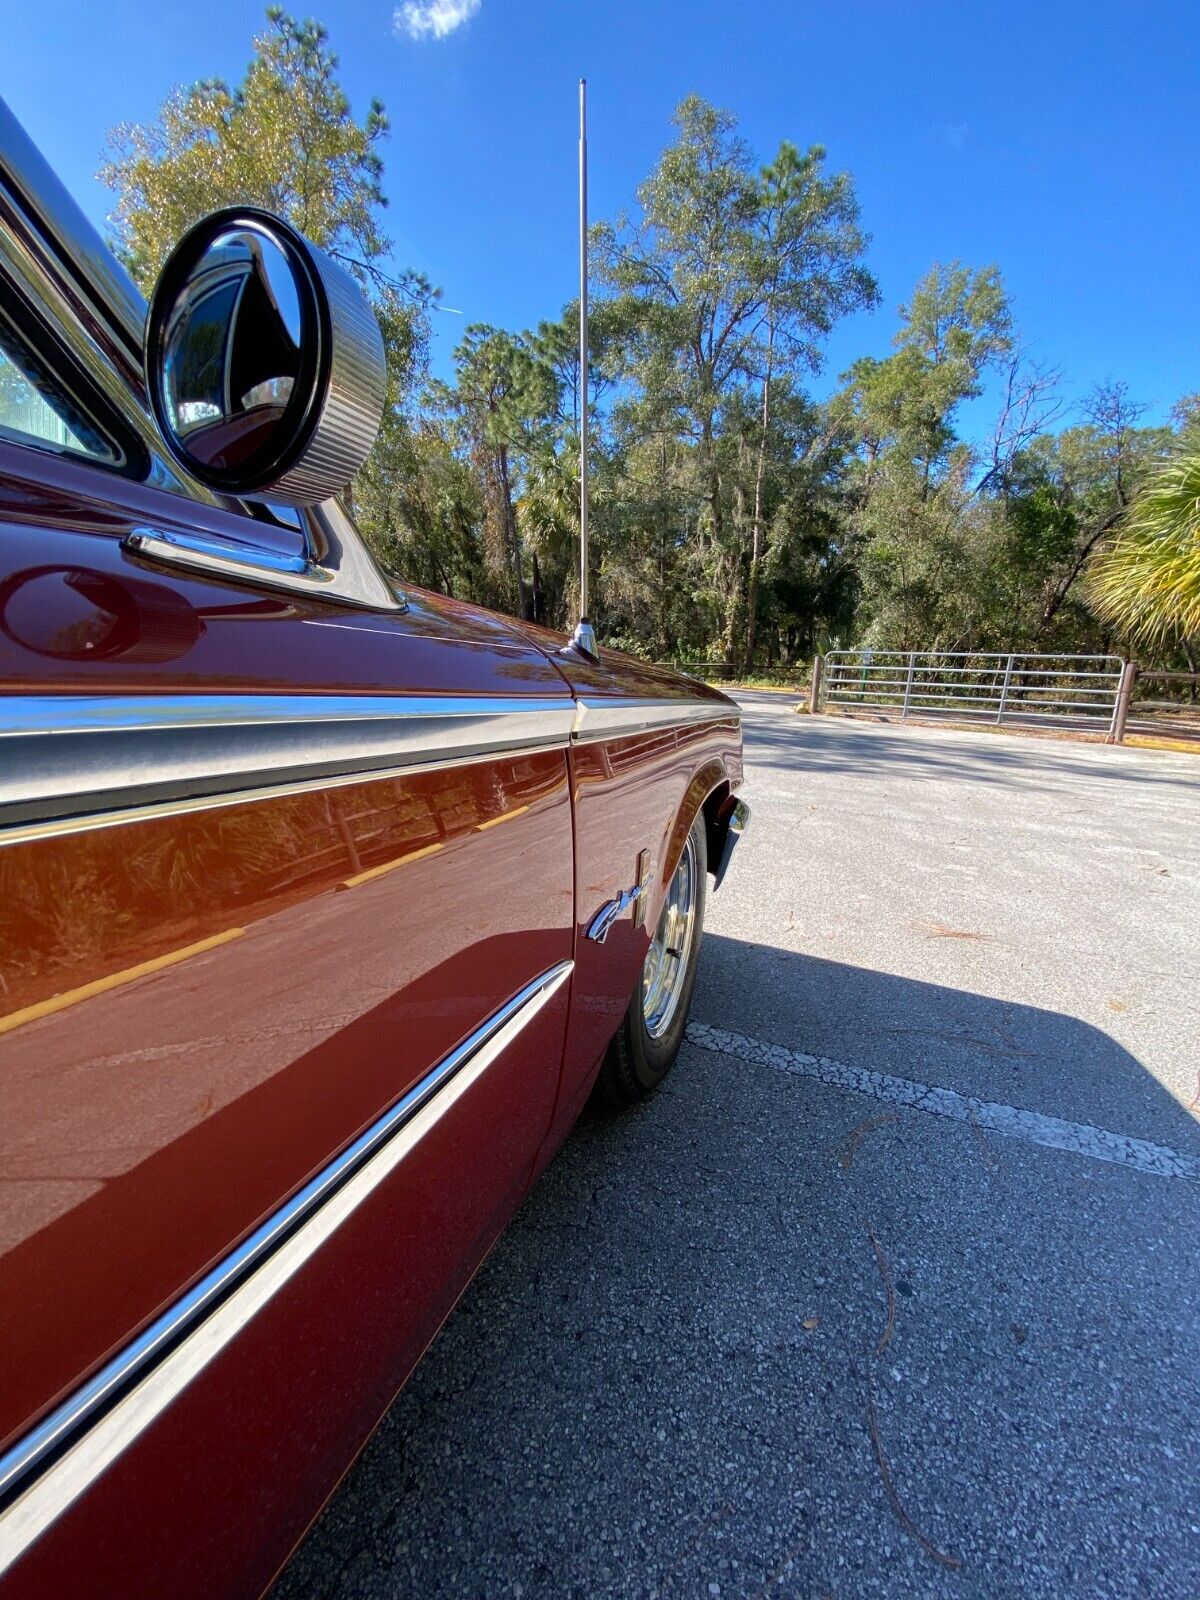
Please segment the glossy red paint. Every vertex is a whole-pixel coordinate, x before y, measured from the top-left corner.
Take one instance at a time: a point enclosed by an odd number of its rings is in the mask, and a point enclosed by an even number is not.
[[[729,782],[735,768],[737,739],[733,724],[711,724],[694,733],[674,729],[583,746],[571,753],[572,791],[576,825],[575,879],[577,916],[571,1019],[552,1141],[565,1137],[591,1090],[605,1050],[628,1005],[684,838],[703,800]],[[649,851],[651,876],[640,926],[631,911],[613,925],[602,945],[587,937],[587,930],[600,908],[638,881],[637,866],[641,850]]]
[[[0,1302],[22,1311],[0,1321],[0,1432],[10,1440],[185,1289],[527,981],[571,954],[570,823],[564,756],[551,753],[13,846],[1,856],[10,978],[2,1011],[32,1018],[0,1036],[5,1114],[0,1121]],[[496,1127],[513,1163],[508,1186],[520,1181],[548,1127],[558,1078],[558,1053],[544,1061]],[[43,1017],[40,1001],[115,976],[116,983]],[[148,975],[122,982],[121,973],[195,945],[202,948]]]
[[[256,1596],[266,1584],[390,1400],[533,1179],[569,1130],[628,1002],[680,848],[700,807],[714,811],[742,778],[735,710],[715,690],[610,652],[598,663],[564,650],[562,637],[412,589],[404,613],[362,611],[168,571],[129,556],[120,542],[134,528],[198,533],[298,554],[300,535],[90,465],[0,441],[0,694],[389,693],[679,702],[680,726],[486,761],[6,845],[0,855],[0,1302],[20,1311],[0,1318],[0,1449],[13,1440],[180,1295],[516,991],[557,962],[574,959],[573,978],[318,1253],[0,1580],[8,1597]],[[627,913],[601,946],[586,936],[597,910],[636,882],[641,851],[651,862],[643,926]],[[688,726],[696,701],[718,719]]]
[[[567,686],[545,655],[516,625],[489,613],[406,586],[404,614],[380,614],[233,586],[137,562],[121,549],[121,538],[136,527],[202,532],[238,542],[261,533],[283,553],[297,553],[300,537],[88,465],[0,442],[0,692],[230,692],[266,690],[568,695]],[[43,617],[21,599],[30,583],[44,586],[48,568],[62,591]]]
[[[511,1125],[512,1106],[560,1049],[567,1002],[564,992],[470,1091],[453,1126],[448,1121],[337,1234],[133,1446],[20,1560],[0,1586],[5,1600],[129,1600],[133,1596],[194,1600],[257,1596],[269,1582],[411,1369],[523,1191],[513,1182],[508,1149],[496,1132]]]
[[[723,695],[705,685],[616,652],[605,651],[600,662],[558,648],[553,657],[574,691],[590,700],[679,699],[682,708],[697,701],[730,710],[730,719],[583,744],[571,752],[572,797],[575,815],[576,966],[568,1041],[552,1142],[566,1136],[590,1092],[608,1043],[624,1016],[686,834],[704,801],[742,783],[741,738],[735,711]],[[601,907],[637,882],[637,862],[641,850],[649,850],[651,879],[640,927],[630,913],[615,924],[602,945],[587,939],[587,929]],[[549,647],[566,642],[547,630],[537,636]]]

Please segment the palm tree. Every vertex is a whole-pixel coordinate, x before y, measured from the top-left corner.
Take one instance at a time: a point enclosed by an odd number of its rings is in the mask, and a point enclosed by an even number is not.
[[[1200,450],[1192,448],[1170,460],[1139,494],[1110,543],[1095,558],[1088,586],[1089,600],[1097,614],[1125,629],[1131,638],[1149,645],[1200,635]]]

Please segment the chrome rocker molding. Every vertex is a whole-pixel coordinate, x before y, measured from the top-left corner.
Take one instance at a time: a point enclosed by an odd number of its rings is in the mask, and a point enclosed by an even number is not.
[[[293,1276],[378,1187],[565,984],[574,967],[568,959],[550,968],[509,1000],[386,1113],[192,1289],[0,1459],[0,1576],[115,1461]]]
[[[607,739],[736,717],[736,707],[683,701],[577,702],[564,696],[493,697],[478,696],[173,694],[108,696],[0,695],[0,844],[318,789]]]

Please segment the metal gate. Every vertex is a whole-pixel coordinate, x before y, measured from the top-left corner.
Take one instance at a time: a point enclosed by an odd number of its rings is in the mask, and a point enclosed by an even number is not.
[[[1067,725],[1118,737],[1125,663],[1120,657],[1005,653],[891,652],[866,649],[828,652],[821,661],[821,693],[814,706],[869,708],[897,716],[985,721],[998,725]]]

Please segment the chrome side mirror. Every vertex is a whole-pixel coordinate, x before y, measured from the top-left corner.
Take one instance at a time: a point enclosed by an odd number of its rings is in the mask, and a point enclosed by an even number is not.
[[[295,507],[317,505],[341,491],[365,461],[378,433],[384,400],[385,356],[379,328],[369,303],[350,275],[283,220],[257,208],[235,207],[212,214],[188,231],[167,260],[150,301],[145,348],[146,389],[160,431],[171,455],[191,476],[214,490],[233,496],[260,495]]]

